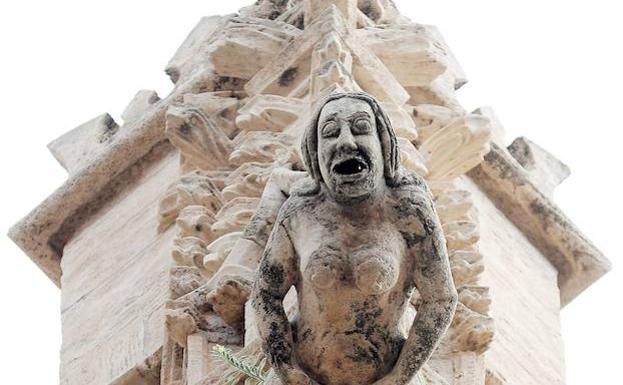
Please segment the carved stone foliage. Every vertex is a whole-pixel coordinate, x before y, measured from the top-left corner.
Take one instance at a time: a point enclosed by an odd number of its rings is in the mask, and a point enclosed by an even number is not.
[[[212,226],[215,221],[215,217],[213,211],[206,207],[201,205],[190,205],[183,208],[180,212],[176,220],[176,226],[178,231],[178,235],[180,238],[191,237],[197,238],[206,243],[208,243],[213,240],[215,236],[212,230]]]
[[[237,197],[260,197],[269,178],[274,168],[271,163],[250,162],[244,163],[231,173],[230,173],[225,181],[226,186],[222,191],[223,200],[227,202]]]
[[[238,114],[238,109],[240,105],[240,96],[239,92],[233,91],[217,91],[215,92],[207,92],[196,94],[185,94],[183,100],[185,106],[195,107],[202,111],[205,115],[210,118],[213,124],[221,129],[229,138],[233,138],[240,131],[234,120]]]
[[[178,181],[174,182],[167,190],[165,196],[161,199],[159,207],[159,219],[160,221],[159,230],[164,230],[176,221],[181,210],[188,206],[197,205],[205,207],[210,213],[215,214],[221,208],[223,203],[220,192],[212,182],[210,177],[200,171],[195,171],[181,177]]]
[[[244,132],[237,136],[234,142],[235,150],[231,152],[229,159],[230,164],[236,166],[240,166],[245,163],[249,162],[270,163],[275,162],[279,164],[296,163],[301,163],[295,146],[296,142],[293,136],[283,133],[278,133],[267,131],[252,131],[250,132]]]
[[[488,119],[480,115],[471,114],[453,120],[423,141],[419,149],[426,160],[426,164],[429,171],[428,177],[430,180],[451,179],[463,174],[480,163],[489,149],[488,144],[491,137],[491,133]]]
[[[488,347],[493,337],[493,321],[488,315],[491,299],[487,288],[479,285],[479,277],[484,270],[483,258],[478,249],[477,243],[479,238],[478,217],[469,192],[454,187],[452,183],[447,182],[434,187],[435,203],[446,237],[449,256],[454,282],[459,294],[459,304],[452,325],[440,350],[448,352],[468,352],[483,353]]]
[[[239,110],[236,119],[236,126],[242,130],[253,131],[281,131],[295,121],[305,108],[305,104],[303,100],[296,98],[291,98],[274,95],[256,95],[248,100],[243,107]]]
[[[207,117],[200,109],[192,107],[173,106],[168,108],[166,134],[168,138],[180,151],[184,160],[201,169],[206,170],[229,168],[229,163],[228,158],[233,148],[233,144],[226,134]]]

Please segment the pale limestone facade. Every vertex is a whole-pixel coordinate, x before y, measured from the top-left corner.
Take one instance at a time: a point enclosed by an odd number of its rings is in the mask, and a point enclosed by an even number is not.
[[[165,69],[176,85],[171,95],[161,99],[152,91],[140,91],[123,113],[123,124],[118,124],[108,115],[97,117],[51,143],[49,148],[70,175],[66,183],[10,230],[10,236],[61,289],[63,337],[60,372],[62,385],[157,384],[218,384],[223,370],[209,352],[215,342],[259,355],[259,339],[247,300],[257,264],[276,212],[305,173],[299,149],[299,141],[318,99],[334,91],[365,91],[380,101],[398,136],[402,166],[422,176],[431,187],[446,239],[459,305],[448,334],[422,373],[425,384],[486,385],[564,385],[563,349],[558,311],[608,270],[610,264],[551,201],[553,189],[568,175],[567,167],[527,139],[519,139],[505,149],[503,128],[488,107],[469,113],[462,109],[454,93],[467,81],[462,69],[434,27],[416,24],[401,16],[389,0],[263,0],[236,15],[203,17]],[[296,299],[290,295],[283,303],[290,316],[296,314]]]

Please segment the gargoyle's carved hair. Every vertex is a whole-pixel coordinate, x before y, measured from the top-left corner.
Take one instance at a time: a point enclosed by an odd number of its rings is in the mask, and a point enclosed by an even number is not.
[[[335,93],[328,96],[320,102],[302,139],[301,150],[304,162],[310,176],[316,183],[318,188],[323,179],[320,170],[318,156],[318,131],[317,127],[321,112],[325,105],[332,101],[344,98],[350,98],[365,101],[371,108],[375,117],[378,137],[380,141],[384,164],[384,177],[388,185],[393,185],[398,176],[399,164],[399,153],[396,136],[387,115],[382,109],[376,99],[365,93],[354,92],[352,93]]]

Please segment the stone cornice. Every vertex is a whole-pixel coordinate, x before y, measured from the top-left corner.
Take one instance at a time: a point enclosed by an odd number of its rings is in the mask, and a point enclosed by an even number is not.
[[[558,283],[560,290],[561,306],[565,306],[611,268],[610,262],[580,231],[571,221],[531,180],[527,172],[513,156],[504,148],[495,143],[491,143],[491,150],[480,165],[469,172],[469,176],[484,190],[494,203],[528,238],[544,255],[558,271]]]
[[[79,169],[69,176],[66,182],[9,230],[9,236],[44,272],[56,285],[60,286],[62,248],[77,226],[93,214],[93,206],[110,197],[115,188],[115,181],[120,179],[127,181],[123,174],[147,155],[159,143],[165,140],[165,113],[170,105],[181,101],[184,94],[193,92],[213,74],[209,71],[198,70],[196,74],[183,83],[178,85],[168,97],[154,104],[139,120],[123,126],[113,138]]]

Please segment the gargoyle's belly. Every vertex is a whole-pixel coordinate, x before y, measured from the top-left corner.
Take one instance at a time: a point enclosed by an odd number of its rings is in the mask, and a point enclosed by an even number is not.
[[[370,384],[387,374],[396,361],[404,342],[402,337],[390,338],[386,336],[377,335],[372,331],[368,330],[366,334],[353,331],[342,333],[323,332],[324,336],[318,336],[316,332],[300,333],[297,345],[297,358],[302,368],[316,381],[324,385],[363,385]],[[355,372],[357,377],[352,377]]]

